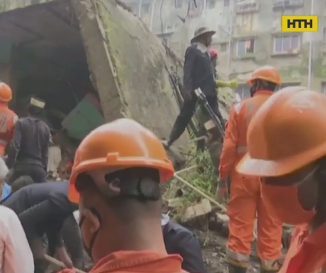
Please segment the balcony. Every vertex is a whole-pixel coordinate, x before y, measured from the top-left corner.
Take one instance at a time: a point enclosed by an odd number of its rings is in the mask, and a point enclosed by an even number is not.
[[[274,10],[294,9],[303,7],[304,5],[304,0],[274,0],[273,9]]]
[[[248,13],[257,12],[259,9],[259,4],[257,3],[241,3],[243,4],[237,3],[236,6],[236,13],[240,14],[244,13]]]

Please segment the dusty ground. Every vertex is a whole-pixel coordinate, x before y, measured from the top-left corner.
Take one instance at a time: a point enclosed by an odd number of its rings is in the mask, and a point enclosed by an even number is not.
[[[226,239],[211,231],[209,233],[200,231],[194,231],[197,235],[202,245],[203,252],[203,256],[208,273],[224,273],[228,272],[227,268],[226,257],[225,247],[226,243]],[[248,273],[255,273],[259,271],[259,265],[253,258],[251,263],[251,267],[249,268]]]

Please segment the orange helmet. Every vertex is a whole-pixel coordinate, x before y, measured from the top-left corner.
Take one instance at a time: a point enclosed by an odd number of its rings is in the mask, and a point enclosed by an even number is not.
[[[12,91],[10,87],[6,84],[4,82],[0,82],[0,101],[5,102],[10,102],[12,99]]]
[[[173,165],[169,159],[161,142],[153,133],[135,121],[130,119],[122,118],[100,126],[87,135],[78,147],[76,152],[70,180],[69,197],[71,201],[78,202],[79,196],[75,188],[76,177],[83,172],[101,168],[111,168],[114,170],[135,167],[140,167],[153,168],[158,170],[160,174],[160,182],[163,182],[172,177],[174,173]]]
[[[264,177],[274,177],[286,175],[314,162],[318,159],[326,155],[326,98],[323,94],[308,90],[306,87],[298,86],[285,88],[276,93],[264,103],[254,116],[249,125],[247,133],[247,143],[248,153],[240,162],[237,166],[237,171],[242,174]]]
[[[252,73],[251,77],[247,80],[247,84],[250,85],[252,85],[254,80],[261,79],[259,80],[263,80],[274,83],[278,85],[282,84],[281,83],[281,79],[279,73],[274,67],[270,66],[264,66],[257,69]]]

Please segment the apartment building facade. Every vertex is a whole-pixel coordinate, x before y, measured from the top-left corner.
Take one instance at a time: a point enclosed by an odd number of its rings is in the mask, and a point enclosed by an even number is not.
[[[272,65],[280,71],[282,78],[283,86],[296,85],[307,85],[309,80],[309,55],[312,55],[310,83],[312,89],[326,93],[326,0],[273,0],[269,1],[263,0],[150,0],[123,0],[132,8],[134,13],[143,19],[150,29],[160,37],[182,56],[186,47],[189,43],[195,29],[199,26],[206,25],[218,32],[213,38],[213,47],[219,50],[219,59],[218,72],[226,77],[237,78],[240,83],[237,91],[242,98],[249,97],[249,87],[244,84],[253,70],[263,65]],[[311,15],[312,7],[310,7],[313,1],[313,14],[318,16],[318,32],[311,33],[289,32],[283,33],[281,27],[281,15]],[[310,50],[310,39],[314,41]]]

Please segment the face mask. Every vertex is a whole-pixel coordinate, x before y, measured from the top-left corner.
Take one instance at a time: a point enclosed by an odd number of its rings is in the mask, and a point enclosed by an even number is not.
[[[93,235],[91,238],[89,245],[90,246],[87,246],[84,240],[84,238],[82,239],[84,248],[90,258],[93,260],[92,254],[92,250],[95,242],[95,240],[98,234],[99,230],[99,228]],[[94,208],[90,208],[91,211],[99,220],[101,224],[101,218],[99,213]],[[85,219],[85,218],[83,215],[80,220],[79,224],[80,230],[81,228],[83,223]]]
[[[285,223],[296,225],[310,222],[312,220],[316,213],[314,209],[308,211],[303,209],[299,201],[298,196],[298,187],[294,185],[288,186],[278,186],[262,183],[261,191],[262,195],[262,199],[265,204],[272,214],[281,221]]]

